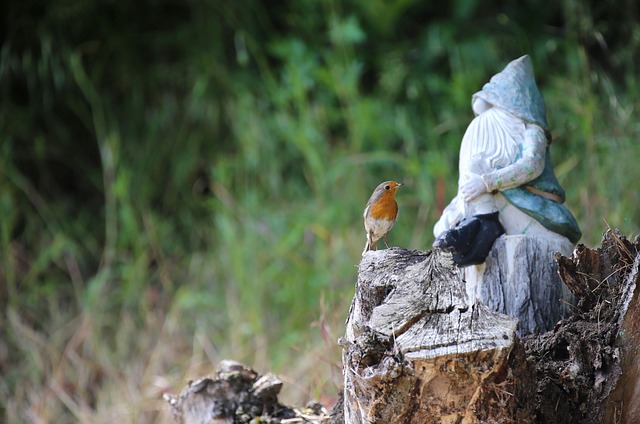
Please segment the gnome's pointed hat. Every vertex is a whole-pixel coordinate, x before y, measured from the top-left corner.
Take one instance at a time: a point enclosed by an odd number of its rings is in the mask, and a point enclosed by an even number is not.
[[[503,71],[493,76],[489,82],[483,86],[483,89],[472,96],[472,102],[477,97],[512,114],[517,117],[527,122],[535,124],[548,131],[548,125],[546,119],[544,101],[535,82],[532,64],[529,56],[525,55],[509,63]]]

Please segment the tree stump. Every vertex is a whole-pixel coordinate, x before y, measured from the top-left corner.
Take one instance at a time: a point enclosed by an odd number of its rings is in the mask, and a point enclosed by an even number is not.
[[[579,245],[570,257],[556,255],[558,273],[577,300],[572,316],[557,323],[552,330],[542,334],[530,334],[519,339],[516,335],[516,319],[491,310],[480,302],[474,305],[467,294],[461,271],[452,264],[450,255],[440,252],[394,249],[366,253],[360,264],[355,294],[343,340],[344,400],[336,405],[330,416],[321,404],[313,403],[304,408],[290,408],[279,403],[277,398],[282,382],[272,374],[261,376],[251,369],[234,361],[222,361],[213,378],[205,377],[189,383],[179,396],[164,395],[177,423],[247,423],[287,424],[424,423],[611,424],[640,422],[640,275],[640,239],[630,242],[617,232],[606,231],[601,248],[591,249]]]
[[[347,323],[346,336],[341,342],[343,346],[345,422],[349,424],[390,422],[397,423],[484,422],[485,417],[514,416],[513,380],[508,363],[510,354],[514,349],[517,320],[491,310],[481,304],[470,304],[460,270],[453,263],[450,255],[439,251],[411,251],[393,248],[386,250],[366,253],[360,263],[356,292]]]
[[[558,273],[577,300],[572,316],[555,324],[553,330],[542,334],[531,334],[519,339],[516,335],[516,319],[491,310],[480,302],[473,306],[466,291],[461,271],[452,264],[448,255],[441,252],[409,251],[397,248],[365,254],[360,264],[354,299],[349,314],[343,346],[344,398],[344,422],[348,424],[373,423],[525,423],[588,424],[640,422],[640,335],[640,240],[630,242],[616,232],[607,230],[600,249],[588,249],[580,244],[570,257],[556,255]]]

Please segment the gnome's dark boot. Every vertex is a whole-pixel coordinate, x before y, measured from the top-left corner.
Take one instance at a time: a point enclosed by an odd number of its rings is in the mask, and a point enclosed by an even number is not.
[[[496,239],[505,232],[499,220],[499,212],[476,215],[458,222],[457,226],[445,232],[433,243],[433,247],[448,251],[452,253],[454,262],[461,267],[480,264],[485,261]]]

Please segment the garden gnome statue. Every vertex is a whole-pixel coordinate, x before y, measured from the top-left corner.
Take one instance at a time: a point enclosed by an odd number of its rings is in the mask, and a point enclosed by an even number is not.
[[[563,204],[565,195],[554,174],[550,163],[549,147],[551,140],[546,119],[544,101],[536,85],[530,58],[526,55],[509,63],[504,70],[496,75],[478,92],[472,96],[472,107],[475,117],[469,125],[463,137],[460,150],[458,192],[434,227],[435,240],[434,246],[452,252],[454,262],[465,269],[467,281],[480,278],[488,271],[471,266],[485,263],[501,234],[507,239],[511,236],[529,237],[545,251],[549,251],[548,267],[554,266],[552,257],[554,250],[568,255],[582,235],[572,214]],[[511,251],[509,258],[503,258],[513,263],[515,252]],[[510,270],[519,275],[524,270]]]

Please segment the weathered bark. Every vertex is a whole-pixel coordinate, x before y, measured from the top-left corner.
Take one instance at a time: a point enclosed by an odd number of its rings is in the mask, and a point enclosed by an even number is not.
[[[621,315],[621,323],[616,344],[620,350],[620,380],[608,399],[605,414],[605,423],[640,423],[640,308],[639,291],[636,286],[638,275],[638,260],[640,256],[636,256],[630,276],[629,289],[628,293],[630,304],[626,314]]]
[[[483,305],[470,305],[460,271],[452,263],[450,255],[439,252],[408,251],[396,248],[366,253],[360,265],[356,293],[347,324],[346,337],[342,340],[345,383],[344,394],[345,423],[392,423],[488,422],[487,417],[499,420],[514,417],[513,375],[510,371],[509,358],[515,346],[516,320],[490,310]],[[528,418],[523,414],[518,422],[527,422]]]
[[[551,332],[523,337],[522,344],[515,335],[515,320],[491,310],[479,303],[472,307],[459,271],[443,253],[396,249],[367,253],[360,264],[355,296],[349,316],[343,345],[345,422],[349,424],[390,422],[398,424],[413,423],[599,423],[640,422],[638,401],[640,358],[640,307],[637,283],[640,265],[639,242],[631,243],[617,233],[607,231],[600,249],[592,250],[579,245],[570,259],[558,254],[558,272],[577,300],[573,316],[557,323]]]
[[[258,422],[266,424],[284,423],[327,423],[330,419],[328,413],[320,403],[311,403],[305,408],[292,408],[279,404],[277,397],[283,382],[273,374],[258,375],[254,370],[240,363],[229,360],[220,362],[214,379],[206,377],[189,383],[179,396],[165,394],[164,398],[169,404],[173,415],[178,423],[187,424],[237,424]]]
[[[538,422],[579,423],[631,423],[640,422],[638,414],[639,403],[637,395],[640,383],[637,378],[638,362],[640,358],[640,344],[637,331],[640,306],[638,284],[640,261],[640,241],[629,242],[617,232],[609,230],[605,234],[600,248],[594,250],[579,245],[570,258],[558,256],[559,272],[565,282],[578,299],[574,315],[561,323],[551,332],[523,339],[529,359],[536,369]]]

